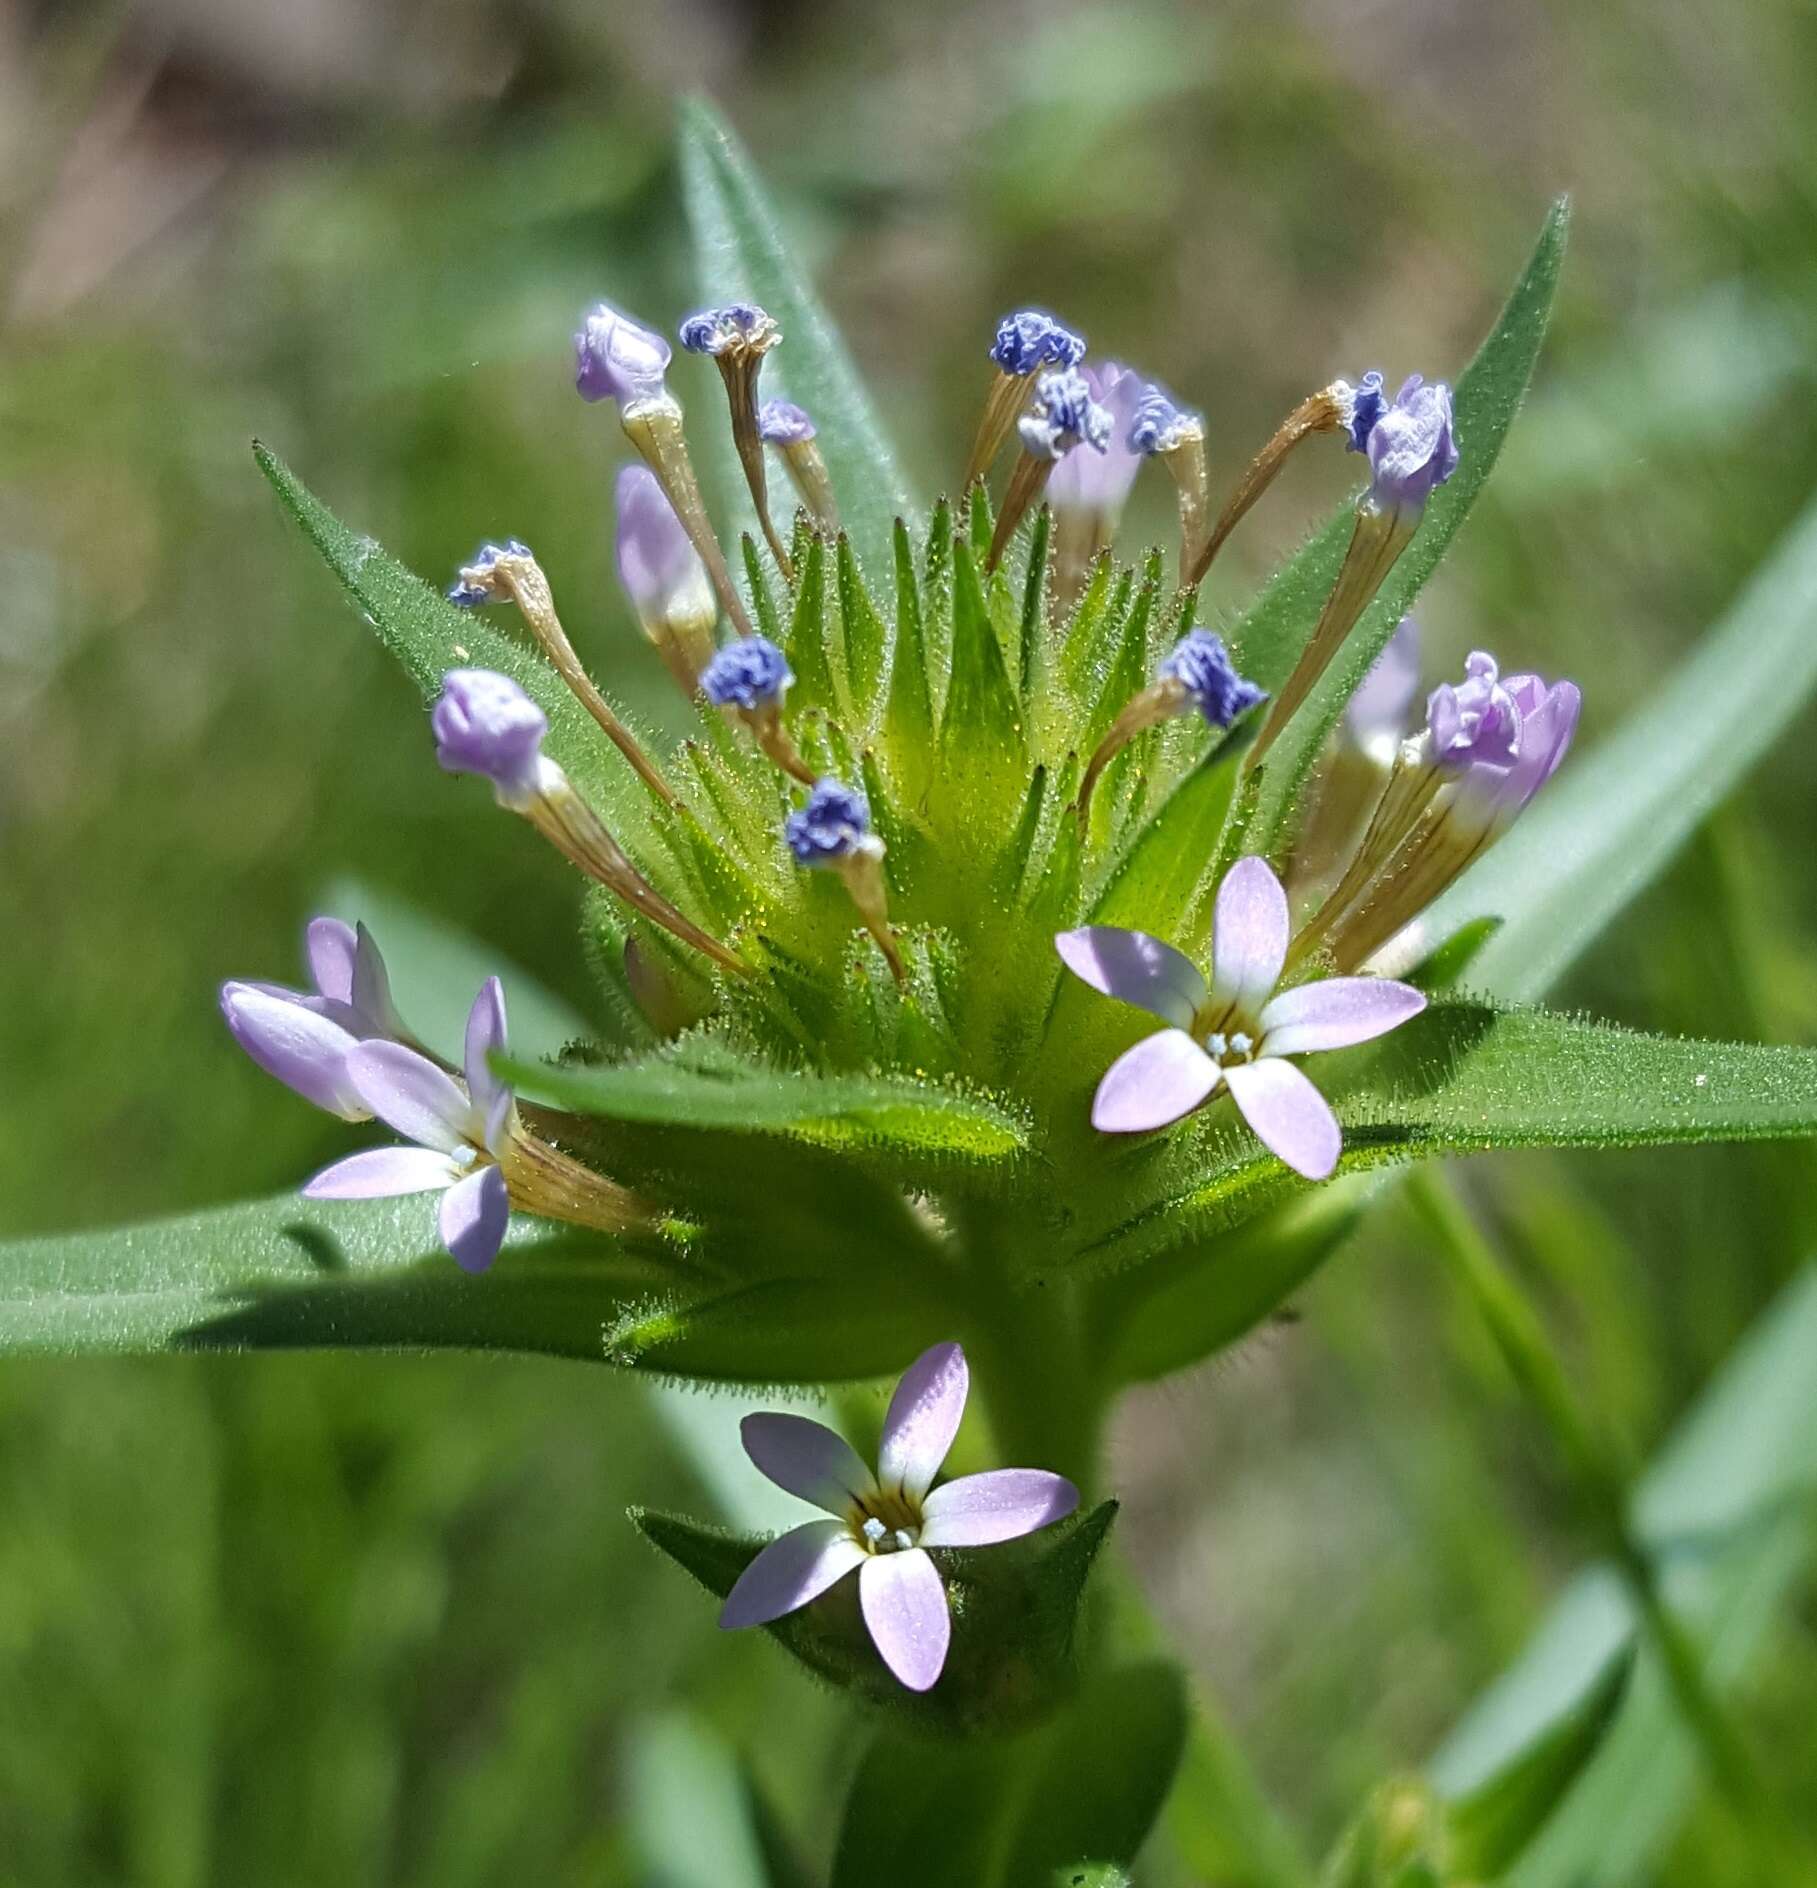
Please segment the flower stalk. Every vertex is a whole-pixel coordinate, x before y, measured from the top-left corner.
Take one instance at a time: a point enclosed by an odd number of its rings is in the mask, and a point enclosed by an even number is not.
[[[710,356],[720,373],[727,394],[733,440],[763,533],[785,579],[793,582],[794,572],[788,549],[771,518],[763,437],[761,430],[757,387],[765,355],[782,341],[783,335],[772,317],[752,303],[733,303],[721,308],[702,312],[683,322],[679,332],[683,348]]]

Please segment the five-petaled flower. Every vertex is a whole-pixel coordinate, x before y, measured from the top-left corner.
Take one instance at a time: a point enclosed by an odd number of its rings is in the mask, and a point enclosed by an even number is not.
[[[886,1413],[875,1474],[838,1433],[804,1416],[765,1413],[746,1416],[740,1430],[748,1456],[774,1484],[826,1510],[834,1518],[805,1523],[768,1544],[748,1565],[726,1598],[719,1624],[728,1629],[764,1624],[802,1608],[856,1569],[864,1623],[883,1661],[903,1685],[919,1693],[933,1687],[944,1666],[951,1637],[946,1591],[928,1549],[980,1547],[1023,1537],[1073,1513],[1079,1498],[1075,1485],[1058,1474],[1035,1469],[1000,1469],[933,1485],[960,1426],[970,1378],[961,1346],[946,1342],[927,1351],[904,1373]]]
[[[346,1057],[361,1041],[384,1040],[415,1044],[394,1008],[384,960],[363,924],[357,931],[336,919],[318,916],[306,928],[306,951],[314,990],[306,993],[267,983],[235,980],[224,983],[220,995],[222,1012],[236,1041],[261,1068],[315,1105],[351,1121],[370,1119],[372,1113],[346,1074]]]
[[[1287,1057],[1351,1046],[1382,1035],[1422,1011],[1427,999],[1409,984],[1373,977],[1331,977],[1277,992],[1292,930],[1285,891],[1266,861],[1252,856],[1236,862],[1219,886],[1215,905],[1211,985],[1182,953],[1145,933],[1109,927],[1086,927],[1057,935],[1056,946],[1067,967],[1096,990],[1161,1017],[1170,1026],[1138,1043],[1114,1063],[1097,1088],[1091,1120],[1102,1132],[1127,1133],[1156,1129],[1177,1121],[1225,1087],[1254,1133],[1285,1163],[1309,1179],[1322,1180],[1334,1172],[1342,1145],[1339,1124],[1318,1089]]]
[[[365,1108],[414,1145],[371,1150],[347,1157],[317,1174],[303,1189],[306,1198],[362,1199],[440,1190],[439,1231],[443,1245],[465,1271],[480,1272],[492,1265],[502,1243],[510,1210],[507,1183],[499,1162],[508,1151],[517,1119],[513,1091],[490,1068],[490,1057],[507,1049],[504,1001],[499,980],[493,976],[483,985],[470,1011],[465,1037],[464,1086],[438,1064],[400,1043],[375,1041],[357,1045],[345,1057],[346,1078]]]

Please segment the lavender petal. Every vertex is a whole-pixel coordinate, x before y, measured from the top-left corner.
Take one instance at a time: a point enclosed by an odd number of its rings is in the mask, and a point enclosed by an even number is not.
[[[490,1162],[460,1180],[445,1193],[439,1209],[439,1231],[443,1245],[465,1272],[484,1273],[495,1260],[505,1235],[510,1211],[507,1185],[502,1170]]]
[[[1376,977],[1336,977],[1303,985],[1277,995],[1263,1009],[1259,1019],[1262,1035],[1259,1053],[1267,1058],[1339,1049],[1373,1039],[1409,1020],[1426,1008],[1426,997],[1411,985]]]
[[[907,1369],[894,1392],[882,1427],[877,1481],[886,1491],[898,1486],[912,1499],[919,1499],[929,1489],[951,1446],[963,1415],[969,1388],[969,1370],[960,1344],[947,1342],[928,1349]]]
[[[1224,877],[1216,896],[1213,939],[1213,992],[1216,999],[1251,1014],[1266,1001],[1281,976],[1290,937],[1289,908],[1281,883],[1265,860],[1252,856],[1238,860]]]
[[[1077,977],[1101,993],[1151,1013],[1183,1029],[1189,1027],[1208,993],[1199,970],[1179,951],[1146,933],[1107,926],[1088,926],[1056,935],[1055,947],[1062,960]]]
[[[363,1199],[401,1196],[453,1187],[463,1176],[463,1168],[448,1155],[419,1147],[387,1147],[352,1155],[319,1172],[301,1189],[305,1197],[320,1199]]]
[[[768,1544],[747,1566],[725,1599],[718,1623],[723,1630],[764,1624],[805,1606],[854,1569],[869,1563],[869,1558],[841,1521],[822,1520],[805,1523]]]
[[[354,1089],[369,1110],[406,1139],[450,1155],[464,1155],[481,1135],[469,1132],[476,1126],[474,1112],[465,1093],[445,1071],[417,1052],[392,1042],[368,1042],[355,1047],[346,1056],[346,1068]]]
[[[1078,1507],[1079,1491],[1066,1477],[1036,1469],[1007,1469],[964,1476],[932,1490],[922,1503],[923,1523],[918,1540],[923,1547],[970,1547],[997,1543],[1030,1534],[1072,1513]]]
[[[1169,1029],[1149,1036],[1119,1057],[1101,1080],[1093,1102],[1092,1125],[1104,1133],[1143,1133],[1166,1126],[1198,1107],[1217,1087],[1221,1072],[1218,1062],[1185,1030]]]
[[[918,1548],[866,1558],[860,1573],[860,1600],[865,1623],[878,1652],[894,1676],[908,1689],[921,1693],[931,1688],[941,1674],[950,1642],[950,1616],[943,1584],[930,1557]]]
[[[876,1485],[870,1471],[843,1436],[815,1420],[791,1414],[766,1412],[747,1415],[740,1425],[741,1440],[748,1456],[761,1472],[776,1485],[836,1516],[845,1516],[859,1497],[875,1492]]]
[[[1312,1082],[1293,1064],[1272,1056],[1226,1069],[1224,1074],[1235,1104],[1257,1137],[1288,1166],[1310,1180],[1324,1180],[1334,1171],[1341,1151],[1341,1130],[1329,1106]]]

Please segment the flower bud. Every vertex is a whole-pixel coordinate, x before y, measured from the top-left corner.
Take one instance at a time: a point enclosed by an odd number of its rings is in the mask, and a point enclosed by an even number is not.
[[[661,335],[640,325],[602,300],[586,317],[575,337],[577,391],[589,402],[611,399],[625,406],[666,395],[664,377],[672,358],[671,348]]]
[[[545,714],[514,680],[493,670],[468,669],[451,671],[443,679],[443,692],[432,710],[431,721],[439,764],[448,772],[476,774],[491,781],[501,804],[520,810],[542,791],[547,766],[540,748],[549,728]]]

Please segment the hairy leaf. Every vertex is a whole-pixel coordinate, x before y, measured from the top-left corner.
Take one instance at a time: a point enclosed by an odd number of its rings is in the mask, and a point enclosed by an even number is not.
[[[878,574],[889,568],[892,525],[897,517],[914,518],[918,509],[862,382],[828,314],[786,243],[774,207],[742,144],[710,103],[698,98],[683,104],[679,130],[680,152],[701,294],[708,302],[755,300],[776,319],[785,340],[765,361],[762,389],[767,397],[785,395],[804,407],[813,418],[846,530],[867,569]]]

